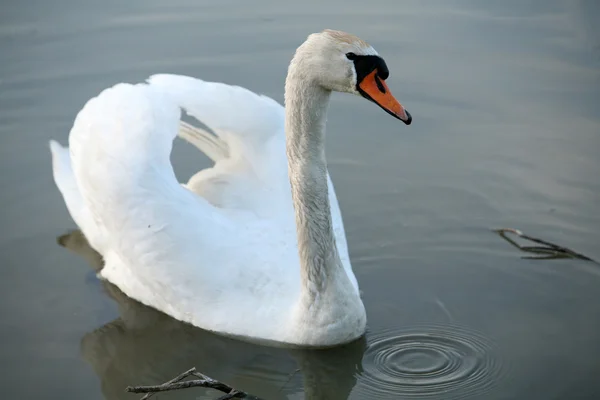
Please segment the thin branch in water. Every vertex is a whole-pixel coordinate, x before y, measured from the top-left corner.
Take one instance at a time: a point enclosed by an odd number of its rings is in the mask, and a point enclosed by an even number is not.
[[[597,263],[596,261],[582,254],[576,252],[568,248],[537,238],[526,235],[519,230],[510,228],[503,228],[495,230],[502,238],[515,247],[522,251],[537,254],[543,254],[543,256],[526,256],[522,258],[539,260],[554,259],[565,259],[563,258],[580,259]],[[507,232],[516,235],[521,238],[544,246],[523,246],[507,236]]]
[[[144,400],[159,392],[177,390],[195,387],[201,387],[214,389],[226,393],[217,400],[241,399],[252,400],[260,400],[259,398],[244,392],[235,389],[223,383],[197,372],[195,368],[191,369],[164,383],[159,385],[145,386],[128,386],[126,389],[127,392],[136,393],[147,393],[141,400]],[[191,376],[199,378],[191,380],[182,381]]]
[[[164,383],[163,385],[167,385],[175,383],[180,381],[190,376],[195,372],[195,368],[191,368],[191,369]],[[140,399],[142,400],[146,400],[153,396],[158,392],[149,392]]]

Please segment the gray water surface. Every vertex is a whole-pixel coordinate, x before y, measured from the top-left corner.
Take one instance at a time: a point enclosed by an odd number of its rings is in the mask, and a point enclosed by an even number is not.
[[[491,231],[507,226],[563,245],[600,260],[600,3],[594,0],[514,0],[498,2],[464,1],[333,0],[320,2],[151,0],[84,2],[72,0],[5,2],[0,9],[0,305],[0,356],[2,397],[14,399],[136,399],[141,396],[124,393],[126,385],[159,384],[194,366],[208,375],[268,399],[600,399],[600,268],[582,260],[528,260]],[[286,350],[255,345],[220,337],[185,325],[132,301],[94,275],[102,263],[78,232],[61,236],[75,227],[52,180],[48,140],[54,138],[66,145],[71,122],[86,100],[119,81],[137,82],[154,73],[169,72],[240,85],[282,101],[284,79],[292,53],[308,34],[326,28],[343,29],[369,41],[384,57],[392,73],[387,84],[415,118],[408,128],[366,101],[348,95],[334,94],[328,119],[327,158],[344,217],[354,270],[360,283],[369,319],[367,337],[352,345],[325,351]],[[195,150],[178,139],[171,159],[181,181],[210,163]],[[198,388],[158,396],[167,399],[213,399],[219,394]]]

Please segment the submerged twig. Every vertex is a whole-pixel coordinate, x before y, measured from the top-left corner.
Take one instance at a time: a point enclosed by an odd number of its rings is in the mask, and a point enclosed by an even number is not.
[[[251,400],[260,400],[259,398],[244,392],[240,391],[196,371],[195,367],[191,369],[164,383],[159,385],[145,386],[128,386],[126,389],[127,392],[136,393],[147,393],[141,400],[145,400],[159,392],[183,389],[194,387],[201,387],[214,389],[226,393],[216,400],[242,399]],[[196,379],[184,381],[184,379],[192,376],[200,379]]]
[[[166,382],[162,385],[169,385],[180,381],[184,379],[189,376],[191,376],[194,371],[195,373],[195,368],[193,368],[189,370]],[[153,396],[153,395],[158,392],[149,392],[140,399],[142,400],[146,400]],[[130,391],[129,388],[128,386],[127,391]]]
[[[542,254],[545,256],[527,256],[522,258],[533,259],[557,259],[570,258],[596,262],[596,261],[582,254],[576,252],[568,248],[537,238],[526,235],[522,232],[520,230],[508,228],[504,228],[494,230],[509,243],[520,250],[525,252],[537,254]],[[536,243],[544,245],[542,246],[523,246],[507,236],[506,233],[511,233],[516,235],[523,239]]]

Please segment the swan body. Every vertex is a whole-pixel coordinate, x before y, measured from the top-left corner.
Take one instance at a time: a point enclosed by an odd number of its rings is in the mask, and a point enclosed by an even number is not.
[[[76,118],[69,136],[69,149],[51,140],[54,179],[71,215],[90,243],[103,257],[105,264],[99,275],[119,287],[126,295],[177,319],[214,332],[243,337],[306,346],[329,346],[349,342],[364,334],[367,318],[350,261],[341,213],[325,162],[324,131],[327,104],[332,90],[362,95],[409,124],[411,116],[397,103],[385,97],[387,85],[377,94],[373,88],[388,76],[371,77],[387,68],[371,46],[352,35],[330,30],[311,35],[296,52],[286,79],[286,109],[273,100],[242,88],[178,75],[155,75],[143,84],[117,84],[88,101]],[[169,158],[175,136],[183,138],[210,157],[216,164],[195,174],[186,184],[178,184]],[[209,127],[214,134],[180,121],[182,109]]]

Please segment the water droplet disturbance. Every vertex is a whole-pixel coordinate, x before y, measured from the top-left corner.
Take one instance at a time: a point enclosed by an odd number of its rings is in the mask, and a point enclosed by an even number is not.
[[[479,333],[453,326],[432,325],[398,332],[383,331],[370,335],[368,348],[363,358],[363,372],[356,390],[378,398],[392,398],[463,399],[473,396],[478,397],[489,392],[506,372],[505,366],[494,354],[492,342]]]

